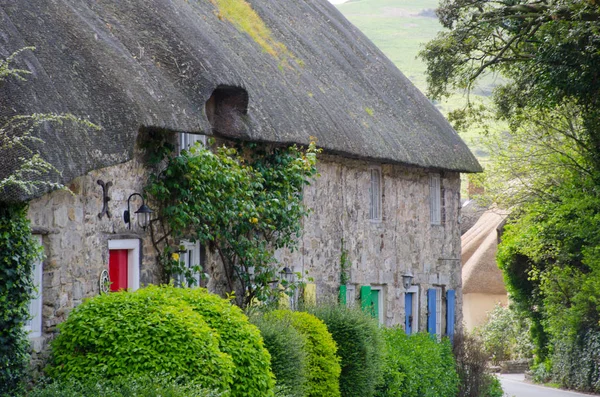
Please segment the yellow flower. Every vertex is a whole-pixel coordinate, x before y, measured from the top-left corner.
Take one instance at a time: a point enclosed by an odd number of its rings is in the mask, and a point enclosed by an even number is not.
[[[172,255],[172,259],[176,261],[180,261],[179,260],[180,257],[178,253],[173,253]]]
[[[258,218],[254,217],[250,218],[250,223],[255,224],[259,223],[258,222]]]

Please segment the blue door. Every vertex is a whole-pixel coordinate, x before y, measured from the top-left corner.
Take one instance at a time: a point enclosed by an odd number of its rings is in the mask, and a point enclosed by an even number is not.
[[[405,311],[406,315],[405,322],[405,331],[407,335],[411,335],[413,332],[413,293],[405,293]]]
[[[430,288],[432,289],[428,289],[428,303],[427,330],[431,335],[435,335],[440,331],[436,329],[437,311],[436,302],[437,296],[437,292],[435,288]]]

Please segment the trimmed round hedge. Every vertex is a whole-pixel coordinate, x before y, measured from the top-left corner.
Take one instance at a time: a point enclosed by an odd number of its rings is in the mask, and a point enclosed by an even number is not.
[[[304,397],[307,384],[307,370],[308,360],[305,345],[305,337],[291,325],[291,320],[288,318],[277,318],[274,316],[267,316],[256,314],[250,318],[252,323],[258,327],[260,331],[265,345],[271,356],[271,367],[276,379],[277,386],[283,391],[286,396],[293,397]]]
[[[94,297],[86,300],[72,311],[67,320],[59,325],[60,333],[52,343],[51,361],[47,371],[50,376],[60,379],[74,379],[83,380],[91,377],[107,379],[122,377],[155,376],[186,380],[219,390],[228,390],[233,378],[234,366],[231,356],[220,351],[218,334],[210,327],[200,314],[196,312],[185,302],[162,293],[155,287],[132,292],[118,292]]]
[[[268,351],[264,346],[260,331],[250,323],[240,308],[202,288],[177,288],[162,286],[164,287],[147,287],[149,291],[184,301],[194,309],[219,336],[219,347],[221,351],[231,356],[234,364],[233,380],[230,387],[232,397],[257,396],[268,397],[273,395],[275,382],[270,363],[271,358]]]
[[[367,397],[373,396],[377,385],[383,381],[383,369],[382,364],[385,353],[385,343],[382,332],[376,319],[358,308],[350,308],[336,304],[314,307],[310,311],[325,323],[338,347],[337,353],[341,360],[340,390],[342,397],[352,397],[356,396]]]
[[[340,365],[339,358],[336,354],[337,350],[336,344],[324,323],[313,315],[305,312],[294,312],[286,310],[277,310],[266,314],[267,318],[272,317],[286,320],[305,337],[305,347],[308,357],[308,381],[305,397],[340,397],[339,380],[341,370]]]

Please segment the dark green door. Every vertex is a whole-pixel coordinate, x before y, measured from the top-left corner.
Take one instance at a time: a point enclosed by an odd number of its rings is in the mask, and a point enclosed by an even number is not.
[[[379,318],[379,295],[381,291],[379,290],[371,289],[371,308],[372,312],[371,313],[373,317],[379,319],[377,320],[382,320],[380,319]]]

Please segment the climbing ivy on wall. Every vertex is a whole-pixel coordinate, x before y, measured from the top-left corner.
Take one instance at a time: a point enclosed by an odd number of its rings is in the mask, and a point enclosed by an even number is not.
[[[6,205],[2,204],[0,208],[0,353],[0,397],[13,396],[20,388],[25,377],[29,358],[28,350],[29,343],[23,326],[28,318],[28,304],[34,290],[32,278],[32,266],[41,253],[35,241],[32,237],[29,223],[26,217],[27,206],[23,204]]]
[[[155,133],[154,145],[148,143],[149,157],[165,168],[151,178],[146,190],[158,209],[158,218],[151,223],[151,234],[163,271],[163,282],[168,282],[175,272],[185,271],[178,264],[176,250],[182,239],[197,241],[214,251],[222,262],[225,288],[236,293],[236,303],[245,308],[254,298],[266,302],[274,292],[271,287],[278,278],[282,266],[274,258],[274,251],[281,248],[295,249],[301,230],[301,219],[310,212],[302,200],[303,188],[317,175],[316,156],[319,151],[313,141],[306,147],[271,147],[258,144],[240,143],[215,147],[211,150],[198,145],[176,155],[168,141]]]

